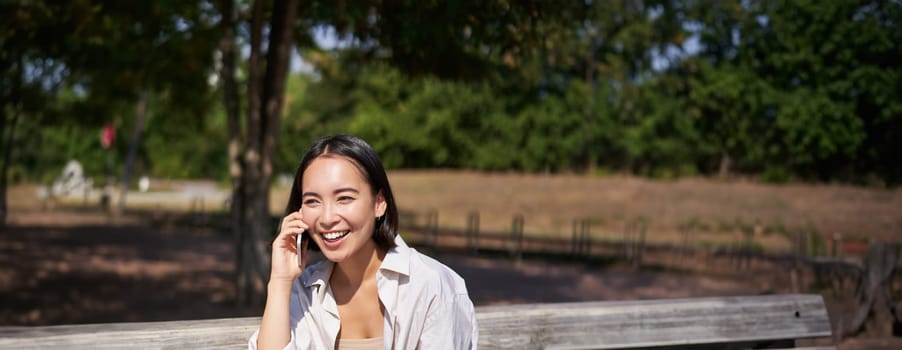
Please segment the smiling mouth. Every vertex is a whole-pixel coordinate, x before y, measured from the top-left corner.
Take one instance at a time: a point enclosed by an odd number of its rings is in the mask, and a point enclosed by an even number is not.
[[[332,242],[339,240],[349,234],[351,232],[346,230],[346,231],[325,232],[321,234],[325,241]]]

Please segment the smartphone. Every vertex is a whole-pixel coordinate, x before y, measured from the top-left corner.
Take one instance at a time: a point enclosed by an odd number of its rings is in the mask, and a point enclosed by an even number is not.
[[[307,248],[309,238],[306,231],[302,233],[297,235],[296,243],[297,245],[298,259],[297,263],[299,267],[303,270],[306,262]]]

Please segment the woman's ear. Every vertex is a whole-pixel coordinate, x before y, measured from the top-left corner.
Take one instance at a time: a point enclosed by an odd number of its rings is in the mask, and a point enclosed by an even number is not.
[[[378,218],[384,215],[386,211],[387,205],[387,203],[383,194],[382,191],[379,191],[376,196],[375,199],[375,213],[377,218]]]

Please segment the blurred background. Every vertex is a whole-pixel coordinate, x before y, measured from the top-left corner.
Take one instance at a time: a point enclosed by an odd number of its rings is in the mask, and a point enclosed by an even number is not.
[[[476,305],[806,292],[823,294],[845,348],[895,341],[902,331],[902,282],[897,271],[902,214],[902,4],[898,1],[704,1],[700,0],[542,1],[351,1],[14,1],[0,1],[0,215],[0,325],[35,325],[256,316],[261,314],[271,239],[286,202],[295,167],[306,148],[320,136],[348,132],[365,138],[383,158],[403,214],[402,233],[409,242],[455,268],[466,280]]]

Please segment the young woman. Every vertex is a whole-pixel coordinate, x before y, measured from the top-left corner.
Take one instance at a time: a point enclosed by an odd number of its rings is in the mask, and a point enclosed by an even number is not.
[[[462,278],[445,265],[408,247],[397,233],[398,212],[385,170],[374,150],[364,141],[354,136],[338,135],[320,139],[308,151],[298,167],[284,218],[272,247],[272,265],[266,304],[260,327],[249,340],[249,349],[475,349],[478,335],[474,309]],[[305,268],[307,248],[321,252],[325,259]]]

